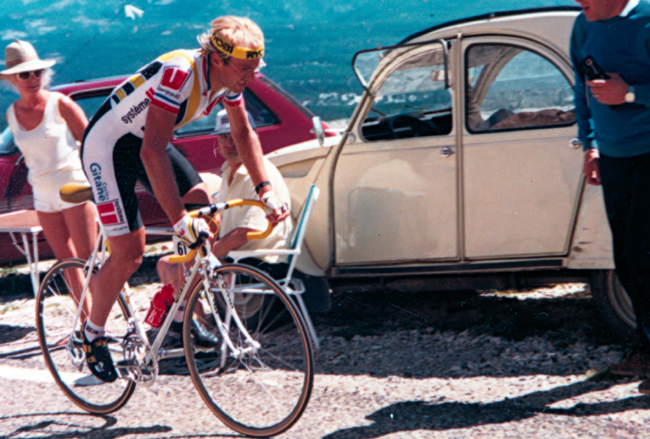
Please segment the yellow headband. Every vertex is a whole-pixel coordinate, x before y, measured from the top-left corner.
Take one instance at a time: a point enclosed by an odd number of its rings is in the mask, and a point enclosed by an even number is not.
[[[211,37],[212,44],[216,49],[225,54],[236,58],[245,60],[254,59],[259,59],[263,57],[264,53],[264,45],[256,49],[246,49],[241,47],[235,46],[226,42],[213,34]]]

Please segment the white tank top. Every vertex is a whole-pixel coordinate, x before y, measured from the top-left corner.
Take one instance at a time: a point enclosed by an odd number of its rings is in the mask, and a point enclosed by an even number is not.
[[[63,95],[57,92],[51,92],[47,103],[41,123],[35,128],[31,130],[24,130],[18,122],[16,117],[13,104],[7,109],[7,120],[13,135],[15,143],[23,154],[28,168],[28,181],[34,186],[42,176],[54,173],[82,170],[78,146],[65,121],[59,113],[59,100]]]

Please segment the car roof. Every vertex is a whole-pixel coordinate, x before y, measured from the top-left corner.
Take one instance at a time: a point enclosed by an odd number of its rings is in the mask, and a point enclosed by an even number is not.
[[[418,32],[411,35],[399,43],[418,42],[436,38],[450,38],[459,34],[468,35],[481,33],[486,34],[518,35],[524,37],[530,37],[536,40],[545,40],[548,44],[567,51],[573,22],[582,9],[576,6],[551,7],[533,8],[490,13],[446,22]]]

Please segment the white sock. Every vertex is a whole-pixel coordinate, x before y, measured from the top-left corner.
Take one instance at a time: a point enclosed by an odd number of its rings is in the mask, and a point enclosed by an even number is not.
[[[175,322],[181,322],[183,321],[184,313],[187,302],[187,300],[184,300],[180,305],[178,310],[173,320]]]
[[[99,337],[105,336],[105,326],[99,326],[94,324],[88,319],[85,326],[85,335],[88,341],[92,341]]]

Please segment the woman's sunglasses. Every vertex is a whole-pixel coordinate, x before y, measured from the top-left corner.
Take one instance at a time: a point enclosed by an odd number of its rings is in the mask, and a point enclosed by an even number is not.
[[[40,78],[43,75],[45,71],[44,69],[40,69],[40,70],[21,72],[17,74],[17,75],[20,80],[25,81],[29,80],[33,74],[36,78]]]

